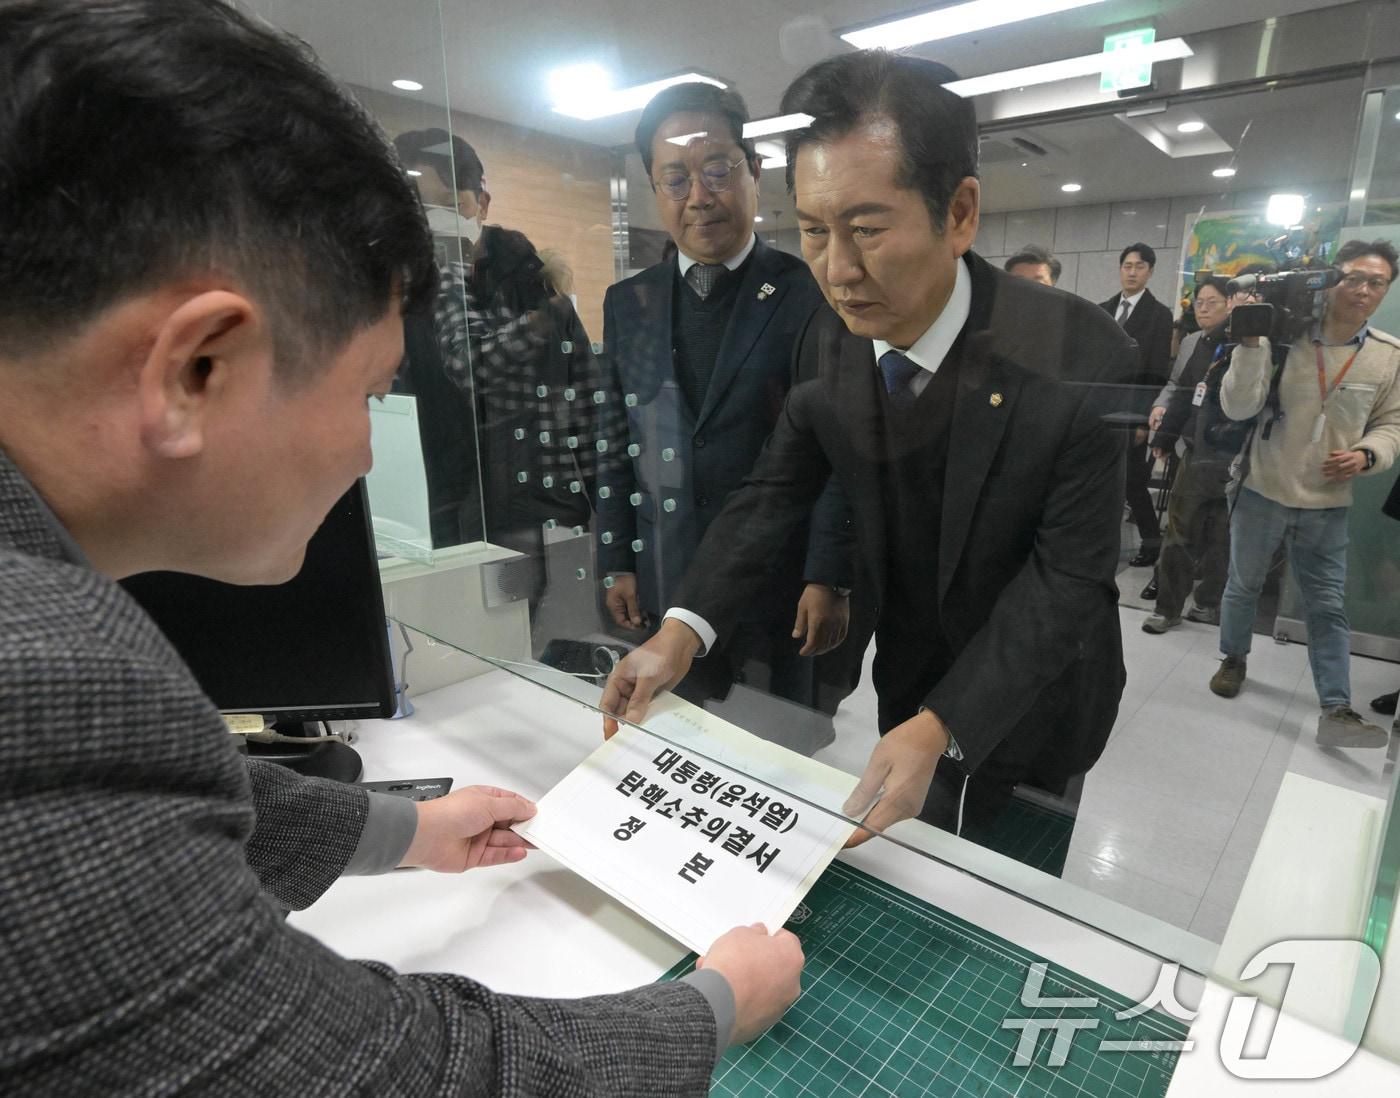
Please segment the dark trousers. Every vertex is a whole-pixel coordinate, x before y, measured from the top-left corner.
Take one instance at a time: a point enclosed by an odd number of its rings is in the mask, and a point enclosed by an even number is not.
[[[994,849],[999,848],[993,837],[998,833],[998,823],[1010,804],[1017,785],[1024,782],[1062,797],[1068,785],[1067,781],[1045,782],[1035,778],[1021,767],[1001,767],[995,759],[987,759],[978,770],[966,778],[966,790],[964,794],[964,770],[945,761],[939,764],[919,818],[924,822],[959,835],[966,840]],[[1063,873],[1063,860],[1048,865],[1043,861],[1030,861],[1020,854],[1002,850],[1056,876]],[[1067,830],[1057,841],[1067,850],[1073,831],[1072,819]],[[960,803],[962,828],[958,830]]]
[[[1226,489],[1229,482],[1229,464],[1211,460],[1198,460],[1189,449],[1178,466],[1168,510],[1167,530],[1158,565],[1158,595],[1155,612],[1165,617],[1179,617],[1195,584],[1195,603],[1205,609],[1219,606],[1228,573],[1229,553],[1229,519]]]
[[[1161,533],[1158,519],[1149,490],[1149,481],[1152,464],[1148,456],[1147,441],[1137,443],[1130,442],[1127,455],[1126,500],[1144,547],[1150,549],[1157,548],[1161,543]]]
[[[813,709],[821,708],[814,659],[798,655],[802,642],[791,637],[792,620],[783,619],[764,622],[742,622],[729,641],[693,664],[690,671],[673,690],[677,695],[700,706],[708,699],[723,700],[736,682],[748,682],[747,664],[758,679],[750,684],[760,690]]]

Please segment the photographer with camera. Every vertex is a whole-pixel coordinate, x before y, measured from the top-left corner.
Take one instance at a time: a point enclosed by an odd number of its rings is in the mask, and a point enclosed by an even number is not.
[[[1213,693],[1234,698],[1243,685],[1256,607],[1273,554],[1282,542],[1304,600],[1312,672],[1321,708],[1316,741],[1323,746],[1380,747],[1388,743],[1388,731],[1363,719],[1350,705],[1349,628],[1344,601],[1351,480],[1388,469],[1400,451],[1400,340],[1368,324],[1400,270],[1400,257],[1390,242],[1351,240],[1340,246],[1335,262],[1340,281],[1327,272],[1296,272],[1259,278],[1258,283],[1276,318],[1266,339],[1240,323],[1246,310],[1237,308],[1230,325],[1241,338],[1221,386],[1221,405],[1227,417],[1244,422],[1259,417],[1247,451],[1247,467],[1231,518],[1230,568],[1221,607],[1221,666],[1210,682]],[[1299,330],[1291,319],[1308,317],[1293,289],[1320,289],[1330,284],[1320,320]],[[1292,342],[1283,363],[1275,364],[1269,339]],[[1277,301],[1268,291],[1279,286]]]
[[[1157,569],[1158,589],[1154,614],[1144,621],[1141,629],[1150,634],[1161,634],[1181,624],[1183,608],[1198,575],[1193,608],[1185,615],[1188,620],[1213,625],[1219,622],[1219,605],[1226,578],[1229,548],[1227,491],[1233,460],[1244,442],[1240,425],[1226,419],[1227,430],[1221,431],[1220,418],[1202,414],[1208,402],[1218,408],[1218,394],[1231,349],[1225,325],[1233,303],[1225,277],[1198,278],[1193,297],[1194,314],[1200,328],[1183,343],[1182,353],[1187,355],[1164,403],[1153,408],[1156,431],[1151,443],[1154,458],[1164,461],[1181,440],[1184,450],[1173,482],[1167,516],[1167,530]]]

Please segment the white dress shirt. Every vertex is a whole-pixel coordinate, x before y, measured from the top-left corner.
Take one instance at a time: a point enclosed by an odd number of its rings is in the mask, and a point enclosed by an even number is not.
[[[907,350],[879,340],[873,341],[874,361],[878,370],[880,359],[890,350],[899,351],[921,368],[921,372],[910,380],[909,387],[915,397],[921,395],[944,360],[970,315],[971,297],[971,283],[966,264],[960,260],[957,264],[954,286],[944,309],[930,327]]]
[[[751,253],[756,245],[756,235],[751,233],[747,243],[736,255],[724,261],[723,265],[731,272],[738,269]],[[677,259],[680,276],[684,277],[690,268],[700,261],[689,256],[677,249]]]

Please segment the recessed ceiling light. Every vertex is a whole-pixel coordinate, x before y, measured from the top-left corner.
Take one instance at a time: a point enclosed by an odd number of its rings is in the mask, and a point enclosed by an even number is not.
[[[807,127],[815,119],[804,112],[750,121],[743,126],[742,134],[746,138],[755,138]]]
[[[951,82],[943,85],[963,98],[1101,73],[1106,68],[1114,69],[1190,57],[1194,51],[1179,37],[1156,42],[1140,47],[1090,54]]]
[[[587,63],[556,70],[548,78],[549,94],[554,112],[586,121],[641,109],[657,94],[668,87],[687,82],[705,83],[721,88],[728,87],[722,81],[694,72],[690,72],[639,85],[616,89],[611,86],[611,77],[601,65]]]
[[[762,141],[755,144],[755,151],[761,159],[761,168],[766,169],[785,167],[788,163],[784,145],[775,141]]]
[[[1061,191],[1069,193],[1075,193],[1082,190],[1082,185],[1076,182],[1068,182],[1061,185]]]
[[[1217,168],[1212,171],[1212,175],[1216,178],[1229,178],[1236,175],[1237,168],[1227,166]]]
[[[897,49],[926,42],[939,40],[1099,3],[1103,0],[1021,0],[1013,5],[1001,0],[971,0],[963,3],[843,33],[839,37],[859,49],[874,48]]]
[[[755,215],[753,219],[755,223],[761,223],[765,220],[761,215]]]
[[[1177,131],[1181,133],[1194,133],[1202,131],[1205,127],[1205,123],[1201,121],[1186,121],[1181,123],[1177,127]]]
[[[1362,188],[1351,190],[1349,198],[1355,200],[1364,199],[1367,193],[1366,189]]]
[[[392,86],[398,89],[406,91],[419,91],[423,90],[423,85],[419,82],[409,79],[396,79],[392,81]]]
[[[419,170],[413,169],[409,168],[411,169],[406,169],[406,174],[411,177],[421,177],[423,173]]]

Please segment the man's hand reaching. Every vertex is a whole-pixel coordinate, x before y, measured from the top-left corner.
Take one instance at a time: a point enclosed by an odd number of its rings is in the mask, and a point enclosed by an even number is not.
[[[792,636],[804,642],[799,654],[805,656],[815,656],[833,650],[846,639],[849,621],[849,598],[838,594],[827,584],[808,583],[799,601]]]
[[[630,723],[641,723],[655,695],[672,687],[684,677],[700,647],[700,638],[690,627],[675,619],[667,619],[654,637],[628,654],[614,669],[605,686],[600,704],[604,714],[604,736],[609,739],[618,729],[617,717],[622,717]]]
[[[950,734],[939,718],[930,711],[925,710],[886,733],[873,752],[863,775],[844,807],[846,816],[858,819],[878,795],[880,799],[865,818],[864,824],[847,842],[846,847],[858,846],[896,822],[916,816],[922,809],[939,760],[948,749]]]

